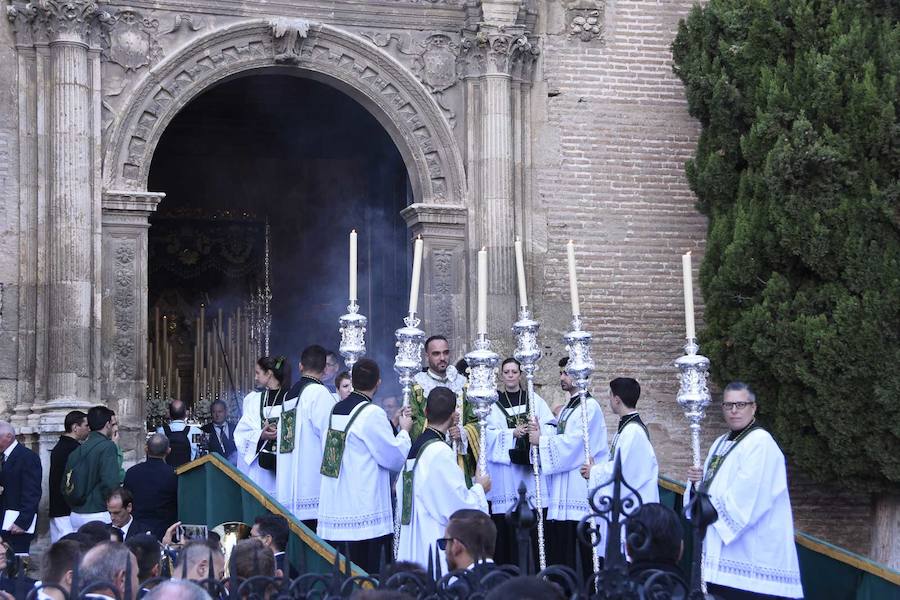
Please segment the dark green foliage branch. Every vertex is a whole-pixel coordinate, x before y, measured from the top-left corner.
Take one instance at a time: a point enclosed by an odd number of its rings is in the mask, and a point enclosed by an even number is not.
[[[703,127],[695,157],[687,165],[688,179],[709,222],[707,254],[700,270],[707,325],[701,340],[718,383],[740,378],[755,386],[760,396],[759,414],[795,462],[818,479],[854,483],[872,491],[897,490],[900,483],[900,119],[900,2],[887,0],[715,0],[695,8],[681,25],[673,47],[676,73],[686,85],[690,111]]]

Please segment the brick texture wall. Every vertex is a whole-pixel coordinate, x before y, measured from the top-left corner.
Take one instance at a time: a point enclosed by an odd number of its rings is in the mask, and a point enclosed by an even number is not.
[[[617,0],[606,3],[604,42],[584,42],[568,35],[563,7],[548,2],[541,19],[544,43],[534,102],[537,146],[534,164],[535,203],[532,247],[541,265],[534,274],[552,337],[565,329],[568,298],[564,243],[575,238],[585,327],[595,335],[596,390],[605,394],[605,382],[616,376],[634,376],[644,389],[639,407],[650,428],[663,473],[681,480],[690,460],[687,424],[674,400],[678,385],[672,362],[682,351],[684,328],[680,256],[688,250],[694,252],[695,281],[705,246],[706,219],[694,209],[695,199],[684,176],[684,162],[692,155],[701,127],[688,115],[683,86],[672,72],[671,45],[679,20],[689,12],[693,0]],[[868,498],[848,493],[831,503],[821,488],[792,473],[797,527],[862,552],[868,544]],[[718,410],[712,407],[706,423],[703,453],[724,426]],[[699,329],[702,325],[702,300],[698,283],[695,287]],[[862,507],[853,521],[845,520],[848,505]],[[553,398],[560,395],[547,384],[543,395]],[[613,432],[616,419],[607,409],[607,422]],[[549,361],[543,370],[554,371]]]

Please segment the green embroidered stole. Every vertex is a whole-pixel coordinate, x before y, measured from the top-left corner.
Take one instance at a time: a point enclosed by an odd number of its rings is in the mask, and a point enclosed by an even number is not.
[[[725,441],[727,441],[728,436],[720,438],[713,451],[713,455],[707,468],[705,476],[701,484],[700,489],[704,491],[708,490],[726,458],[749,433],[761,427],[755,421],[746,427],[732,442],[732,444],[725,453],[719,454],[719,449]]]
[[[580,396],[576,396],[570,399],[568,403],[560,413],[560,417],[557,423],[557,434],[564,434],[568,420],[574,413],[574,409],[580,404]],[[565,414],[567,409],[569,414]]]
[[[371,405],[371,401],[361,401],[352,411],[348,422],[344,430],[333,429],[332,424],[334,413],[332,412],[329,418],[329,428],[326,437],[324,450],[320,472],[322,475],[333,478],[337,478],[341,470],[342,460],[346,444],[347,433],[359,414],[368,406]]]
[[[280,420],[282,433],[279,445],[278,452],[283,454],[293,452],[295,445],[296,421],[297,411],[299,407],[300,398],[304,389],[311,384],[321,384],[321,382],[313,378],[304,375],[292,391],[297,391],[297,401],[295,405],[292,409],[286,411],[282,410]]]
[[[402,503],[401,522],[402,526],[411,524],[411,517],[413,494],[414,476],[415,470],[422,455],[427,447],[436,442],[443,442],[438,437],[425,442],[419,449],[417,453],[411,469],[407,469],[406,464],[404,464],[404,468],[402,473],[403,489]]]

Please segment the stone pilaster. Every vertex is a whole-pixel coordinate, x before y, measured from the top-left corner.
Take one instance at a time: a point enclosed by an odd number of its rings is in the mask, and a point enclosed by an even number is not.
[[[417,203],[409,206],[401,212],[413,237],[420,235],[425,239],[421,291],[422,322],[420,326],[427,336],[438,334],[446,336],[450,342],[452,356],[461,356],[470,343],[471,337],[465,317],[469,300],[466,272],[467,249],[466,230],[468,212],[465,208],[443,205],[433,205]]]

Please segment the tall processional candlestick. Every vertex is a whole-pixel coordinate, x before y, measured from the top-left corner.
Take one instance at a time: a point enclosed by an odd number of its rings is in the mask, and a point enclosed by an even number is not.
[[[348,370],[352,373],[353,366],[366,351],[365,337],[367,322],[367,318],[359,312],[359,306],[357,300],[357,234],[355,230],[350,232],[349,244],[350,251],[349,262],[349,298],[348,313],[339,318],[341,339],[339,349],[340,353],[344,357]]]
[[[404,319],[405,326],[395,330],[397,353],[395,358],[394,369],[398,375],[402,391],[402,406],[409,406],[412,386],[415,374],[421,370],[421,359],[425,336],[424,331],[418,328],[420,321],[415,314],[417,310],[423,251],[423,240],[419,235],[414,244],[414,255],[410,290],[408,314]]]
[[[591,376],[595,367],[591,352],[592,335],[582,329],[575,263],[574,243],[570,240],[567,245],[567,255],[572,311],[572,330],[564,335],[564,339],[569,356],[566,366],[566,371],[572,379],[578,392],[581,410],[582,432],[585,463],[590,465],[593,455],[590,445],[590,437],[587,404],[589,400],[588,391]],[[593,570],[596,574],[599,570],[599,557],[595,527],[591,532]],[[590,483],[587,479],[587,492],[590,497]]]
[[[519,320],[512,324],[517,343],[514,356],[520,363],[525,374],[527,383],[528,415],[529,424],[535,417],[534,375],[542,353],[537,338],[540,323],[532,318],[528,308],[522,243],[517,237],[515,244],[518,290],[520,308]],[[538,549],[540,570],[546,569],[546,557],[543,516],[542,511],[543,505],[538,446],[532,445],[530,449],[535,495],[534,494],[537,517]]]
[[[480,445],[478,456],[478,473],[482,476],[486,475],[486,423],[493,404],[497,401],[496,374],[499,362],[499,355],[491,350],[491,344],[487,336],[486,311],[487,287],[487,254],[484,248],[478,253],[477,336],[474,345],[474,350],[465,355],[469,370],[468,387],[466,397],[473,405],[475,414],[479,421]]]

